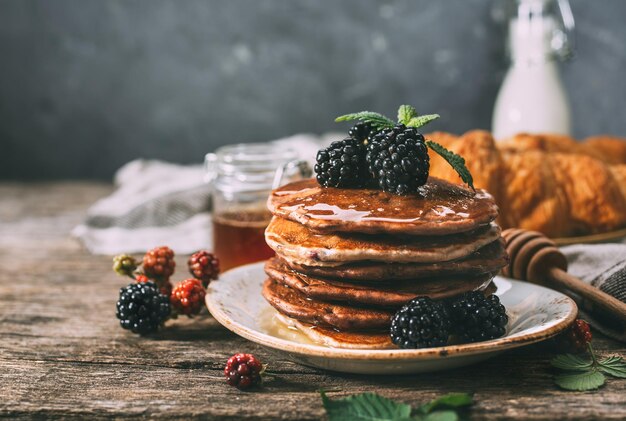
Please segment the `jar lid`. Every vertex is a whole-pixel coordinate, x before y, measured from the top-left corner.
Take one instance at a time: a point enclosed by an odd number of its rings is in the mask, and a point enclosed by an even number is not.
[[[205,180],[212,184],[215,189],[226,192],[246,192],[271,190],[277,170],[289,162],[298,159],[299,153],[294,149],[271,142],[265,143],[255,143],[230,145],[219,148],[215,153],[205,155]]]

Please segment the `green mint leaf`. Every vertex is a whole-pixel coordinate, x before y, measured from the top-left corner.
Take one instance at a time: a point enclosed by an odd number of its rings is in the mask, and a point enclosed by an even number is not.
[[[471,395],[466,393],[451,393],[442,396],[422,405],[418,409],[418,411],[424,414],[431,413],[434,409],[443,408],[456,408],[468,406],[473,404],[473,400]]]
[[[618,378],[626,378],[626,362],[621,356],[614,355],[598,361],[598,368],[605,373]]]
[[[421,127],[440,117],[438,114],[431,114],[427,115],[417,116],[411,118],[405,125],[408,127],[412,127],[417,128]]]
[[[473,189],[475,190],[473,183],[473,178],[466,166],[464,158],[448,150],[444,147],[436,142],[430,141],[426,141],[427,146],[446,160],[459,175],[463,182],[469,185]]]
[[[401,123],[405,125],[408,125],[409,121],[413,118],[418,116],[416,109],[412,106],[410,105],[401,105],[398,110],[397,118],[399,123]]]
[[[556,375],[554,379],[555,383],[560,387],[567,390],[581,391],[585,391],[597,389],[605,383],[605,376],[601,373],[594,369],[587,371]]]
[[[554,367],[565,370],[578,371],[586,371],[593,366],[593,362],[571,354],[560,354],[551,360],[550,364]]]
[[[381,130],[386,128],[390,128],[395,126],[395,122],[389,118],[381,114],[373,112],[367,111],[363,111],[356,113],[348,114],[340,116],[335,119],[336,122],[341,122],[346,121],[357,120],[368,123],[378,130]]]
[[[349,420],[362,421],[394,421],[409,420],[411,409],[410,405],[398,402],[392,400],[374,393],[365,393],[332,400],[327,397],[324,392],[321,392],[322,402],[328,416],[329,421],[345,421]]]
[[[445,410],[443,411],[436,411],[425,415],[421,415],[421,417],[416,419],[420,421],[459,421],[459,416],[455,411],[451,410]]]

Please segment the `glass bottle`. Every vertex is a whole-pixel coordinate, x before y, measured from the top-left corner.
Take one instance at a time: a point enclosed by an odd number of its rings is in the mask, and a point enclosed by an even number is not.
[[[213,251],[219,259],[222,271],[244,264],[265,260],[274,254],[265,242],[264,231],[272,217],[265,205],[270,191],[284,181],[288,181],[296,176],[306,177],[311,174],[307,163],[299,160],[297,151],[270,143],[252,143],[231,145],[219,148],[216,152],[207,154],[205,158],[205,177],[212,187]]]
[[[495,103],[492,121],[492,131],[496,139],[505,139],[520,132],[570,134],[570,107],[566,92],[561,81],[557,60],[569,58],[573,52],[573,42],[574,20],[568,0],[515,0],[508,24],[508,48],[511,59],[511,65],[504,79]]]

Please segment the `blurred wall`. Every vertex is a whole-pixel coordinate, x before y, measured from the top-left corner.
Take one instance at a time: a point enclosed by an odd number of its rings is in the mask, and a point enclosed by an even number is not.
[[[336,115],[365,108],[393,114],[400,103],[415,104],[421,113],[438,112],[444,117],[430,128],[461,132],[474,128],[489,128],[493,101],[507,65],[503,53],[502,27],[494,19],[494,0],[394,1],[359,0],[323,1],[303,0],[0,0],[0,178],[18,179],[65,178],[110,178],[116,168],[135,157],[158,158],[181,163],[201,162],[203,154],[222,144],[267,140],[300,132],[318,133],[343,128],[332,122]],[[601,133],[626,134],[626,0],[571,0],[578,26],[578,58],[562,69],[574,111],[575,134],[579,136]]]

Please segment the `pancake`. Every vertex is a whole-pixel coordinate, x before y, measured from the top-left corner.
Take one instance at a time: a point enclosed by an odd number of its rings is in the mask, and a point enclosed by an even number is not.
[[[323,188],[313,179],[299,181],[285,185],[273,191],[268,200],[268,208],[274,215],[300,223],[315,231],[324,233],[337,231],[346,232],[379,233],[419,235],[449,235],[472,230],[489,223],[497,217],[498,209],[492,196],[484,190],[474,190],[433,177],[429,177],[428,182],[419,189],[419,193],[404,196],[400,196],[374,189],[353,189]]]
[[[490,283],[494,275],[490,273],[476,276],[459,275],[455,277],[441,278],[430,278],[426,280],[414,281],[416,280],[400,281],[388,284],[374,283],[353,283],[307,276],[294,271],[278,258],[272,258],[265,263],[265,272],[271,278],[301,292],[308,298],[319,301],[342,302],[359,305],[369,305],[379,307],[398,308],[417,296],[427,296],[433,299],[443,299],[474,290],[482,290]]]
[[[300,321],[319,325],[323,325],[345,331],[371,331],[375,330],[384,331],[389,328],[393,312],[377,309],[352,307],[307,299],[305,295],[298,291],[279,283],[272,279],[267,279],[263,286],[262,295],[272,306],[282,314]]]
[[[297,320],[277,313],[276,318],[282,323],[290,327],[295,328],[314,342],[323,345],[335,348],[358,349],[378,349],[395,348],[391,341],[389,333],[367,332],[342,332],[321,326],[303,322]]]
[[[277,312],[275,316],[278,321],[289,327],[295,328],[315,343],[335,348],[356,349],[382,349],[397,348],[392,343],[388,332],[348,332],[300,321]],[[487,295],[495,293],[497,289],[492,282],[483,292]]]
[[[311,266],[294,262],[278,253],[276,254],[291,268],[306,275],[343,280],[381,282],[387,282],[396,280],[419,279],[435,276],[446,276],[464,274],[469,276],[491,272],[497,272],[508,264],[508,256],[505,249],[503,240],[499,239],[464,258],[446,262],[424,263],[403,263],[367,262],[360,262],[327,266]]]
[[[301,224],[280,218],[274,217],[267,228],[265,234],[267,244],[276,252],[290,261],[311,266],[322,265],[327,262],[343,263],[363,260],[402,263],[428,263],[454,260],[465,257],[486,245],[497,240],[500,236],[500,227],[494,223],[469,231],[454,235],[442,236],[410,236],[372,235],[348,233],[336,233],[321,235],[314,233]]]

